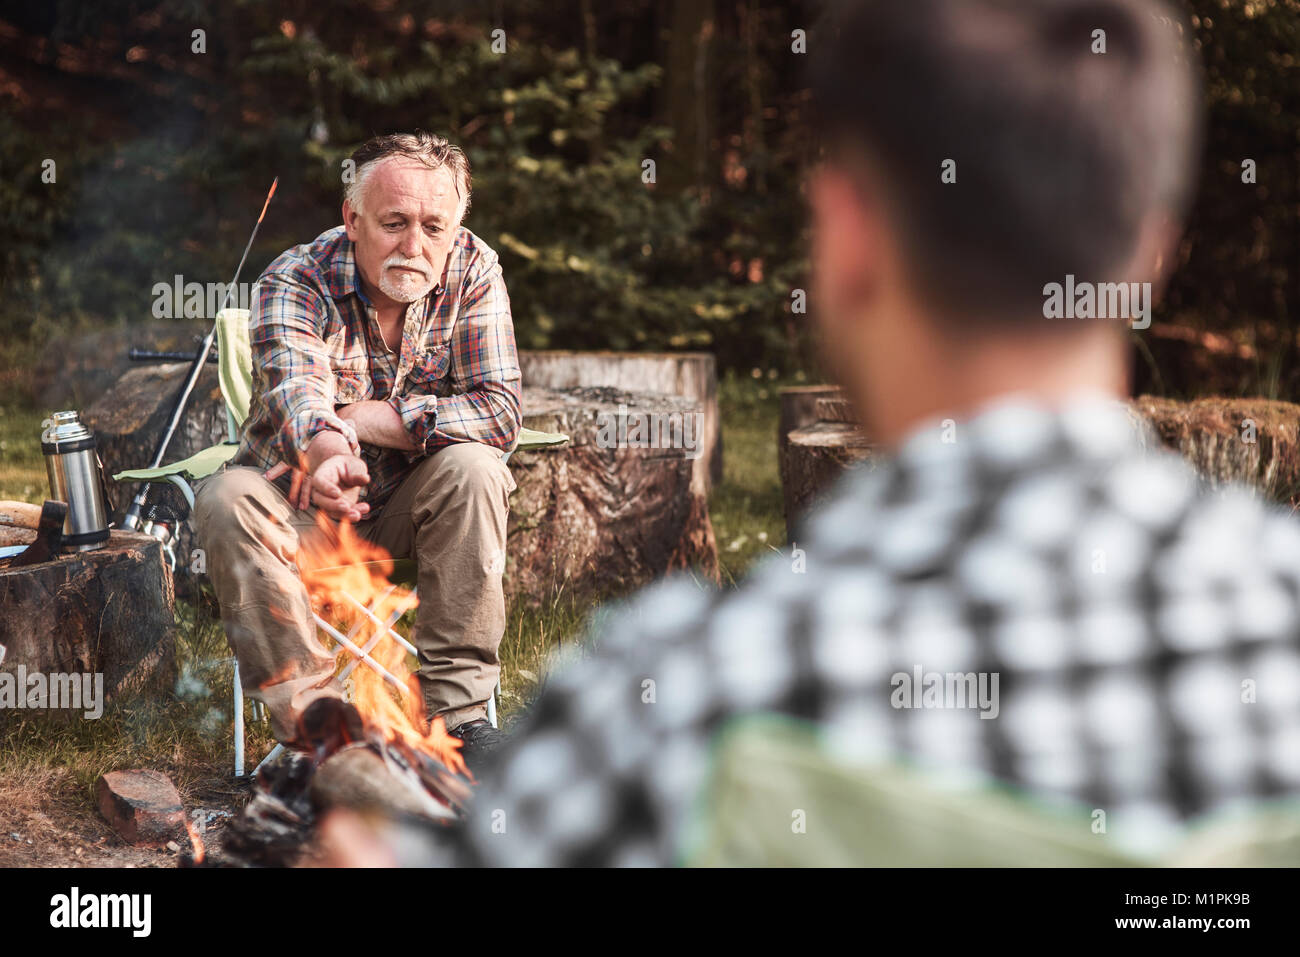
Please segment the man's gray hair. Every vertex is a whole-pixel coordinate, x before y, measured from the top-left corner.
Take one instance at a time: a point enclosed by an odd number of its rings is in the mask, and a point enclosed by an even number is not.
[[[458,221],[462,220],[469,208],[471,195],[471,173],[469,161],[462,150],[441,136],[420,130],[410,133],[390,134],[373,137],[355,150],[351,156],[354,167],[354,175],[344,188],[344,198],[357,213],[362,211],[362,199],[370,174],[380,161],[395,156],[411,157],[432,169],[446,168],[451,172],[460,201]]]

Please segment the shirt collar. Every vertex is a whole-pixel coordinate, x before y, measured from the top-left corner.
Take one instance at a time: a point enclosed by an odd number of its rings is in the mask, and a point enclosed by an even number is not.
[[[1148,423],[1122,401],[1100,392],[1080,391],[1053,405],[1031,395],[1016,393],[999,395],[964,417],[935,417],[912,429],[899,445],[895,461],[906,470],[960,467],[977,461],[982,468],[994,471],[1015,471],[1060,457],[1099,462],[1118,460],[1139,449],[1157,447],[1158,443]]]

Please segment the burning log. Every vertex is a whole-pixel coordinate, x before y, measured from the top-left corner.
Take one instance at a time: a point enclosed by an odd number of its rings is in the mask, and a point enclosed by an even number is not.
[[[396,741],[380,742],[372,740],[342,744],[318,762],[309,755],[290,751],[258,772],[253,798],[228,829],[222,850],[224,863],[237,866],[293,866],[308,861],[314,852],[318,827],[332,810],[344,809],[397,821],[450,824],[458,821],[470,795],[470,782],[426,755],[406,749]],[[334,747],[340,739],[333,738],[327,747]],[[186,863],[199,864],[197,857]]]

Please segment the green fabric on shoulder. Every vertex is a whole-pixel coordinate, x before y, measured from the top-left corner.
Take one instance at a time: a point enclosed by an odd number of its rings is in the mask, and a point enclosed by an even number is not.
[[[815,726],[780,716],[764,715],[737,719],[722,730],[715,741],[712,776],[700,799],[688,831],[682,863],[691,866],[923,866],[997,867],[1014,866],[1134,866],[1143,863],[1117,851],[1104,834],[1093,834],[1089,809],[1048,807],[1003,788],[991,786],[957,786],[900,763],[853,764],[830,753]]]
[[[832,754],[817,726],[778,714],[740,717],[727,724],[714,739],[711,775],[697,800],[685,833],[681,863],[691,866],[772,866],[1119,867],[1142,866],[1197,867],[1300,866],[1300,801],[1292,797],[1204,815],[1185,824],[1161,852],[1147,855],[1120,849],[1109,833],[1094,833],[1094,809],[1080,804],[1050,804],[1026,792],[987,780],[956,785],[951,779],[892,760],[865,766]]]

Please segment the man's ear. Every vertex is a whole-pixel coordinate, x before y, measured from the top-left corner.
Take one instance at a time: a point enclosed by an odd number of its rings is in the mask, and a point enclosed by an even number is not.
[[[809,197],[812,210],[814,230],[813,269],[818,278],[820,294],[828,300],[823,303],[833,317],[848,319],[879,286],[882,267],[882,224],[879,211],[870,205],[862,187],[850,173],[832,164],[827,164],[815,173],[810,184]]]
[[[344,199],[342,206],[343,221],[348,238],[355,242],[357,230],[357,220],[359,216],[358,212],[354,210],[349,200]]]

